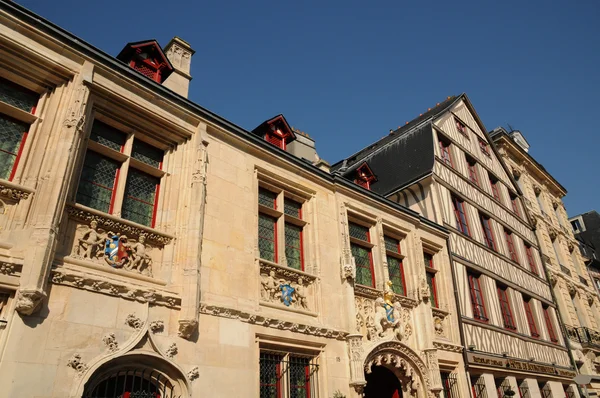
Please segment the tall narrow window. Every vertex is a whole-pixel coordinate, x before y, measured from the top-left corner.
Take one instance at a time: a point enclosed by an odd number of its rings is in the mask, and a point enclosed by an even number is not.
[[[430,302],[433,307],[438,308],[439,306],[437,289],[436,280],[436,275],[437,271],[435,268],[433,260],[433,255],[424,251],[423,255],[426,269],[426,273],[427,281],[430,293]]]
[[[537,327],[532,310],[531,305],[531,298],[527,298],[523,297],[524,308],[525,312],[530,332],[531,336],[535,338],[539,338],[539,335]]]
[[[440,156],[443,162],[448,165],[448,166],[453,167],[453,163],[452,159],[450,146],[451,146],[450,142],[444,139],[440,139],[439,142],[440,152]]]
[[[480,138],[478,139],[481,152],[488,156],[490,156],[490,151],[489,146],[487,142]]]
[[[460,392],[458,390],[458,378],[456,373],[440,372],[442,384],[443,392],[443,398],[457,398],[460,396]]]
[[[518,200],[516,196],[511,194],[510,196],[511,204],[513,210],[516,215],[521,216],[521,213],[519,209]]]
[[[278,262],[277,241],[277,218],[262,209],[269,209],[276,210],[276,200],[277,194],[273,192],[261,187],[258,194],[259,211],[258,234],[258,242],[260,258],[273,262]]]
[[[108,213],[112,213],[112,206],[114,202],[114,194],[120,166],[120,163],[90,150],[88,150],[86,154],[80,179],[76,200],[80,204]]]
[[[466,126],[457,118],[455,118],[455,123],[458,131],[462,134],[468,137],[467,135]]]
[[[122,214],[123,218],[145,225],[151,226],[155,215],[155,211],[158,199],[160,179],[133,168],[131,168],[128,173],[125,191],[125,196],[123,201]]]
[[[512,232],[509,231],[505,229],[504,231],[508,250],[509,254],[509,257],[514,261],[518,263],[519,263],[519,259],[514,242]]]
[[[373,246],[370,241],[370,235],[369,228],[351,222],[349,225],[349,232],[351,244],[351,251],[356,263],[356,283],[362,285],[375,287],[375,282],[373,266],[372,249]]]
[[[502,202],[501,199],[499,191],[498,180],[494,177],[490,175],[489,181],[490,179],[490,184],[492,192],[494,198],[500,202]]]
[[[15,174],[32,121],[36,119],[31,115],[35,114],[35,108],[39,99],[38,94],[15,84],[4,79],[0,78],[0,101],[8,114],[4,114],[5,111],[0,111],[0,179],[12,180]],[[24,114],[19,111],[24,111],[30,115]],[[17,108],[13,111],[9,111],[15,108]]]
[[[557,262],[561,265],[563,265],[562,257],[560,253],[561,253],[560,246],[560,242],[558,238],[557,237],[552,240],[552,242],[553,248]]]
[[[355,175],[355,183],[361,186],[366,189],[370,190],[371,185],[378,180],[366,162],[364,162],[361,166],[357,168]]]
[[[477,171],[477,164],[475,160],[469,157],[466,158],[470,181],[474,183],[475,185],[479,186],[479,181]]]
[[[470,297],[472,306],[473,314],[473,318],[484,322],[488,322],[483,294],[480,283],[480,275],[468,274],[468,278],[470,293]]]
[[[541,195],[541,190],[538,190],[536,193],[536,198],[539,208],[542,213],[545,213],[545,209],[543,203],[543,201]]]
[[[300,270],[304,270],[303,241],[302,207],[301,203],[286,197],[284,198],[285,228],[285,253],[288,267]]]
[[[558,340],[554,327],[549,310],[549,306],[545,305],[543,307],[543,313],[546,326],[550,340],[555,343],[559,341]]]
[[[507,288],[503,286],[498,286],[497,289],[500,306],[503,319],[503,323],[505,328],[511,330],[516,330],[516,326],[514,320],[512,312],[508,295]]]
[[[483,232],[484,240],[487,247],[492,250],[496,250],[496,246],[490,218],[482,213],[479,214]]]
[[[525,250],[527,258],[527,259],[531,272],[537,275],[539,275],[537,267],[534,258],[533,251],[530,245],[526,243],[525,246]]]
[[[457,229],[465,235],[470,236],[470,233],[464,201],[453,195],[451,199],[452,199],[453,208],[455,216]]]
[[[403,262],[403,258],[401,254],[400,241],[392,237],[386,236],[384,238],[388,268],[389,279],[392,283],[392,290],[396,293],[405,296],[407,295],[404,275]]]

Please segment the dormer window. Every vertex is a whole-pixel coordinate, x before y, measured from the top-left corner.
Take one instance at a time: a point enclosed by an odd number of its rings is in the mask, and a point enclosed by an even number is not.
[[[125,63],[135,70],[147,77],[157,82],[162,84],[173,71],[173,67],[160,47],[155,40],[150,40],[132,43],[128,43],[125,47],[119,54],[117,58]]]
[[[377,181],[375,176],[367,164],[368,163],[363,163],[356,171],[356,176],[354,182],[359,185],[368,190],[370,190],[371,184]]]
[[[286,141],[284,135],[279,128],[275,128],[273,125],[272,130],[265,135],[266,142],[267,141],[276,146],[284,150],[286,149]]]
[[[253,130],[252,133],[263,138],[264,140],[281,149],[286,150],[288,144],[296,139],[296,136],[283,115],[279,115],[264,122]]]

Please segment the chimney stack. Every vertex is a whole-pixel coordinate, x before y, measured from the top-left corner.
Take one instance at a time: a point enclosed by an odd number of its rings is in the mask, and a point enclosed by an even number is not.
[[[188,43],[178,37],[174,37],[164,48],[163,50],[174,68],[173,73],[164,81],[163,85],[180,95],[186,98],[188,97],[189,85],[192,78],[190,74],[191,64],[191,58],[195,52]]]

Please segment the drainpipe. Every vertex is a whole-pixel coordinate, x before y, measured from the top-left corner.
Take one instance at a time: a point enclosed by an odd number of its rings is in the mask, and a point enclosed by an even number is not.
[[[470,383],[469,365],[468,358],[465,345],[466,343],[465,339],[463,326],[461,309],[459,299],[458,287],[454,270],[454,263],[452,253],[450,246],[451,244],[449,236],[447,242],[447,249],[449,257],[450,264],[450,268],[452,279],[454,296],[455,300],[460,337],[460,339],[463,344],[463,348],[462,352],[465,369],[465,373],[467,381],[467,383]],[[476,398],[472,396],[473,393],[471,388],[468,388],[470,398]]]

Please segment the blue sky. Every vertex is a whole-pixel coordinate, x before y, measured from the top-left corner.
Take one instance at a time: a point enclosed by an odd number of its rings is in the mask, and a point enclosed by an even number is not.
[[[488,130],[509,124],[522,131],[532,147],[530,152],[569,192],[565,200],[570,215],[599,208],[600,191],[598,157],[600,138],[597,125],[600,82],[600,4],[597,0],[559,1],[473,1],[453,2],[431,1],[252,1],[236,3],[224,1],[116,1],[90,2],[59,0],[21,0],[17,2],[110,54],[116,55],[127,42],[155,38],[164,46],[175,34],[188,41],[197,52],[192,59],[191,100],[250,130],[270,116],[283,113],[291,124],[315,137],[320,156],[332,163],[351,154],[450,96],[466,91]]]

